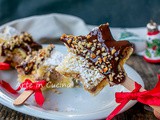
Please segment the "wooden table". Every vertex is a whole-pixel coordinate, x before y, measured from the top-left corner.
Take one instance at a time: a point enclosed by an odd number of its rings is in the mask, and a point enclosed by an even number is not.
[[[144,61],[143,58],[135,55],[132,55],[130,59],[127,62],[127,64],[134,68],[140,75],[142,77],[145,84],[145,88],[148,90],[153,88],[157,82],[157,73],[160,69],[160,64],[151,64]],[[116,120],[156,120],[155,115],[154,117],[153,112],[149,111],[144,109],[144,105],[140,103],[137,103],[136,105],[131,108],[127,111],[118,115],[113,119]],[[10,109],[0,104],[0,120],[42,120],[40,119],[23,114]]]

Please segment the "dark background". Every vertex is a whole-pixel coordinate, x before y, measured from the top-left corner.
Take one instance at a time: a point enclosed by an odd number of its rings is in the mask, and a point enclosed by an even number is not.
[[[146,26],[147,22],[151,19],[155,20],[158,23],[160,23],[160,0],[0,0],[0,25],[13,20],[30,16],[34,15],[38,15],[52,13],[62,13],[69,14],[77,16],[81,18],[88,24],[92,24],[97,25],[102,23],[109,22],[111,27],[137,27]]]

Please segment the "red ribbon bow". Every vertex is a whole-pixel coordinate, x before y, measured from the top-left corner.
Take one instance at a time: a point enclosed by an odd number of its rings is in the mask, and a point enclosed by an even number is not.
[[[2,80],[0,80],[0,86],[9,92],[13,94],[17,94],[17,91],[21,90],[21,88],[25,88],[25,90],[33,90],[35,94],[35,100],[38,105],[42,106],[44,102],[44,97],[42,93],[41,88],[45,86],[46,85],[46,81],[44,80],[38,81],[33,83],[31,80],[27,79],[26,78],[25,82],[21,83],[20,85],[16,90],[11,87],[10,84]],[[6,70],[10,69],[10,65],[6,63],[0,62],[0,70]]]
[[[158,76],[159,80],[157,84],[154,89],[147,91],[139,92],[139,91],[141,87],[141,85],[135,82],[135,89],[131,92],[119,92],[115,93],[116,102],[119,103],[120,103],[112,112],[106,119],[107,120],[111,120],[114,116],[118,114],[121,109],[131,100],[137,100],[137,101],[147,105],[151,105],[160,106],[160,75]]]
[[[42,106],[45,100],[41,90],[41,88],[45,86],[47,82],[44,80],[33,82],[31,80],[27,79],[26,78],[25,82],[21,83],[17,90],[18,92],[21,88],[25,88],[25,90],[33,90],[35,94],[34,93],[36,103],[41,106]]]
[[[19,87],[15,90],[10,86],[10,84],[2,80],[0,82],[0,86],[7,90],[9,92],[13,94],[17,94],[17,91],[21,90],[21,88],[25,88],[25,90],[33,90],[35,94],[34,93],[35,97],[35,100],[38,105],[42,106],[44,102],[44,100],[45,100],[41,90],[41,88],[45,86],[47,82],[44,80],[33,82],[31,80],[27,79],[22,83],[21,83]]]

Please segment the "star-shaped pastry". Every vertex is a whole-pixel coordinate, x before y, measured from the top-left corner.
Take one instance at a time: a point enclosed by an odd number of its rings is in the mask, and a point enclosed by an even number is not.
[[[99,71],[101,73],[108,78],[110,85],[122,83],[125,79],[125,72],[123,69],[123,65],[132,53],[133,50],[132,45],[129,41],[116,41],[112,36],[109,28],[109,24],[107,23],[105,24],[103,24],[98,27],[94,29],[86,36],[81,36],[65,35],[67,34],[62,35],[60,39],[64,42],[67,47],[68,47],[69,51],[77,55],[85,58],[90,64],[89,68],[96,67]]]
[[[55,50],[55,46],[52,44],[46,47],[41,49],[38,51],[31,54],[27,56],[25,60],[23,61],[17,66],[16,67],[18,74],[18,80],[19,82],[23,82],[27,79],[29,79],[33,82],[41,80],[45,80],[47,81],[47,85],[45,86],[49,89],[54,88],[62,88],[62,87],[66,88],[70,87],[74,87],[75,83],[74,85],[73,79],[75,78],[66,77],[62,75],[56,71],[55,72],[55,67],[61,62],[63,58],[63,54]]]

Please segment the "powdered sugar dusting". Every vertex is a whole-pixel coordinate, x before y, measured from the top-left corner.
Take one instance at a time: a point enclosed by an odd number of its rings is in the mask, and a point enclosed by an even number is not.
[[[51,52],[51,56],[44,61],[44,65],[51,66],[55,66],[59,65],[62,61],[64,57],[64,56],[61,52],[54,50]]]
[[[57,70],[61,70],[60,71],[65,69],[65,72],[68,73],[72,72],[76,73],[80,73],[79,74],[81,77],[83,81],[86,88],[91,89],[99,84],[105,77],[104,75],[100,73],[98,69],[95,68],[91,69],[89,67],[88,61],[82,57],[80,56],[78,56],[70,52],[69,53],[65,58],[63,62],[58,66]]]

